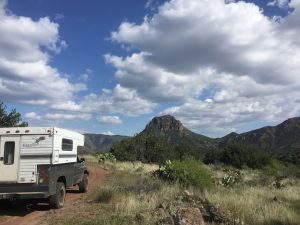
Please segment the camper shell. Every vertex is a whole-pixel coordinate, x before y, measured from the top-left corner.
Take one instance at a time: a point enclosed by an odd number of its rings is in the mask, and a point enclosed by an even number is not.
[[[83,160],[79,159],[77,153],[79,148],[84,146],[84,136],[76,132],[54,127],[13,127],[11,128],[0,128],[0,199],[18,199],[41,198],[49,198],[50,202],[56,199],[52,205],[56,208],[62,207],[65,194],[65,189],[78,184],[81,192],[87,191],[88,171]],[[60,200],[60,204],[56,203]]]

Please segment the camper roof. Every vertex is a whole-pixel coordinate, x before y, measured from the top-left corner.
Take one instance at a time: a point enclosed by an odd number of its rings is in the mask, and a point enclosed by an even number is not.
[[[76,132],[60,128],[54,127],[9,127],[5,128],[0,128],[0,135],[28,135],[39,134],[37,135],[46,134],[54,134],[71,136],[75,138],[82,138],[83,135],[80,134]]]

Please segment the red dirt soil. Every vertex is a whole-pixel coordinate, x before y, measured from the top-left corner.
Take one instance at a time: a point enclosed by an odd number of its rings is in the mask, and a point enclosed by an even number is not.
[[[5,218],[4,220],[0,225],[37,225],[42,223],[41,219],[51,210],[48,204],[39,204],[30,209],[27,208],[24,203],[17,203],[16,205],[14,204],[11,206],[4,205],[0,205],[0,216],[4,216]],[[97,165],[88,165],[89,173],[89,191],[99,186],[105,182],[107,175],[108,177],[108,172],[103,169]],[[64,208],[66,207],[72,209],[72,205],[75,201],[80,199],[84,194],[78,193],[78,186],[73,189],[67,190],[66,200]]]

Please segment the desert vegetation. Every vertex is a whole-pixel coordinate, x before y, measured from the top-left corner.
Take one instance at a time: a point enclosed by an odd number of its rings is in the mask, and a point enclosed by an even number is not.
[[[270,164],[272,157],[255,146],[250,144],[244,143],[236,143],[227,145],[224,150],[220,150],[214,149],[206,153],[203,161],[207,164],[211,164],[222,163],[225,165],[231,165],[237,168],[250,167],[248,168],[257,169],[262,168]]]
[[[225,165],[218,163],[207,165],[198,160],[191,157],[167,161],[161,165],[143,163],[138,161],[128,162],[115,160],[111,154],[107,154],[86,158],[94,163],[97,162],[111,173],[105,185],[98,188],[91,192],[85,200],[85,204],[79,207],[75,219],[73,215],[53,216],[49,219],[49,224],[172,224],[180,224],[180,219],[184,218],[187,209],[191,209],[193,213],[190,219],[197,221],[199,215],[208,224],[216,224],[287,225],[297,225],[300,221],[300,182],[295,173],[285,173],[289,167],[278,161],[271,162],[259,169],[255,169],[245,166],[238,168],[231,165]]]
[[[111,153],[115,155],[116,159],[123,161],[140,161],[144,163],[153,163],[162,164],[169,160],[177,159],[181,160],[187,156],[191,156],[195,158],[201,158],[201,152],[193,146],[187,141],[178,141],[178,143],[170,143],[165,137],[161,136],[150,135],[138,134],[134,138],[123,140],[120,142],[114,144],[111,149]]]

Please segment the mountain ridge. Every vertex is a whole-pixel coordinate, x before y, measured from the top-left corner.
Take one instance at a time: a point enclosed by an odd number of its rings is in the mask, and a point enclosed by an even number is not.
[[[300,117],[294,117],[288,119],[277,125],[273,126],[267,126],[246,132],[240,134],[231,141],[247,142],[253,144],[262,149],[270,153],[280,153],[286,151],[296,151],[300,152]],[[222,142],[221,145],[225,145]]]
[[[296,117],[290,118],[275,126],[266,126],[253,130],[238,134],[239,133],[232,132],[220,138],[211,138],[204,135],[193,132],[184,126],[181,121],[170,115],[156,116],[146,125],[144,130],[137,135],[145,135],[160,136],[165,138],[169,142],[176,145],[183,141],[188,143],[200,152],[205,153],[211,148],[218,148],[222,149],[227,145],[234,142],[245,142],[250,143],[271,154],[281,154],[286,152],[293,153],[295,152],[300,154],[300,117]],[[112,136],[99,134],[90,134],[85,134],[86,140],[86,147],[93,151],[109,151],[113,143],[131,137],[127,136],[117,135]]]

